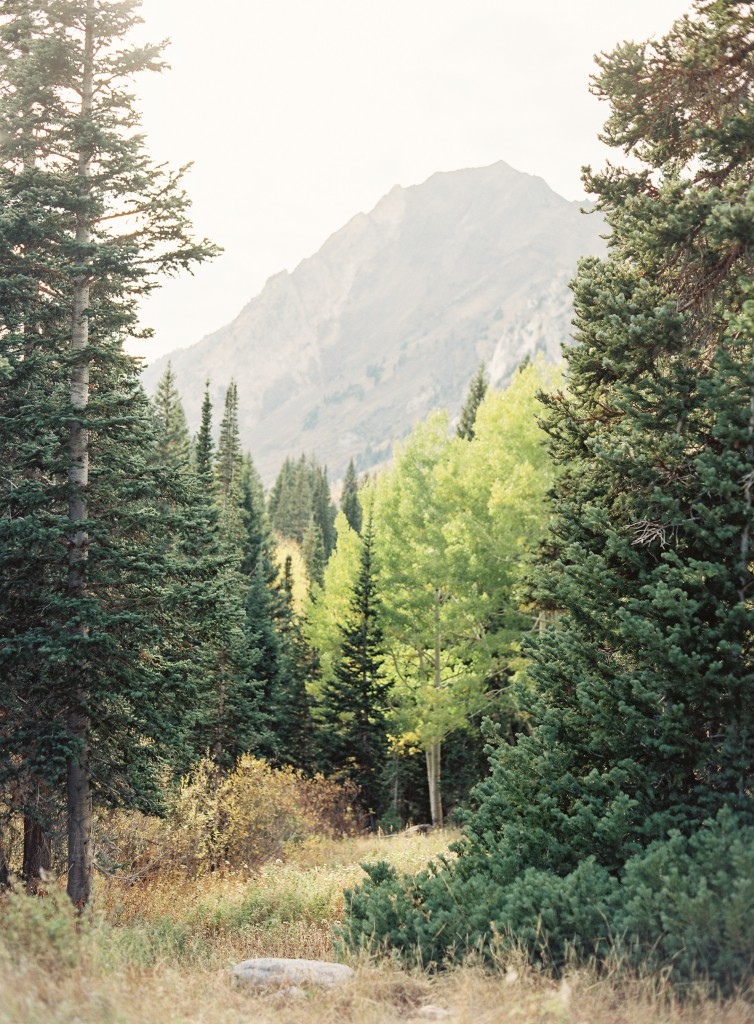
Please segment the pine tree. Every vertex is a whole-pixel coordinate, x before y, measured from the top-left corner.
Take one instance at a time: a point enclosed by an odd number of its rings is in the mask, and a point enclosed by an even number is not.
[[[310,583],[322,584],[325,565],[325,548],[321,529],[318,523],[312,520],[303,537],[302,552],[308,576]]]
[[[169,362],[158,384],[152,403],[157,429],[157,456],[163,465],[180,469],[189,466],[191,447],[184,409],[176,384],[171,362]]]
[[[664,39],[644,46],[626,44],[600,59],[593,91],[612,102],[604,139],[633,158],[635,167],[586,176],[612,231],[608,259],[583,261],[575,284],[576,344],[568,352],[568,389],[546,402],[551,451],[563,469],[555,489],[553,537],[537,580],[542,602],[562,610],[557,625],[529,639],[533,691],[525,698],[534,731],[494,753],[492,777],[481,785],[455,864],[413,887],[394,912],[400,919],[403,946],[420,942],[410,927],[421,929],[424,956],[439,961],[458,949],[481,949],[495,929],[562,963],[569,943],[591,956],[605,950],[605,933],[624,935],[624,948],[651,958],[662,949],[669,970],[683,948],[696,950],[695,969],[722,982],[736,976],[731,937],[710,941],[709,914],[692,921],[689,907],[719,890],[721,867],[697,840],[717,836],[717,851],[750,845],[754,815],[754,660],[752,656],[754,569],[752,564],[754,425],[754,261],[750,244],[754,122],[752,110],[754,13],[750,4],[699,0],[693,17],[680,19]],[[682,902],[657,905],[657,892],[673,900],[657,876],[671,871]],[[725,891],[742,892],[748,872],[743,866],[721,876]],[[693,868],[694,895],[679,879]],[[679,849],[688,859],[677,869]]]
[[[334,525],[336,510],[330,496],[326,469],[302,455],[296,462],[287,457],[270,493],[268,507],[270,519],[275,532],[300,544],[304,543],[304,537],[312,521],[318,529],[322,540],[325,561],[329,558],[335,543]]]
[[[380,672],[384,660],[382,631],[379,620],[380,608],[374,561],[374,541],[372,521],[369,517],[363,534],[359,574],[353,590],[348,618],[341,628],[340,650],[335,669],[335,678],[325,685],[319,712],[322,722],[319,740],[330,768],[334,768],[357,784],[365,807],[373,818],[384,806],[381,777],[386,764],[388,747],[386,718],[389,704],[389,684]]]
[[[475,435],[474,426],[478,410],[487,392],[489,385],[486,369],[482,362],[471,381],[465,402],[461,412],[456,432],[458,437],[471,441]]]
[[[340,503],[340,508],[346,517],[351,528],[360,534],[362,527],[362,510],[358,495],[359,489],[353,459],[351,459],[345,474]]]
[[[212,405],[210,397],[210,383],[208,379],[205,383],[205,391],[202,404],[200,429],[196,437],[194,453],[195,457],[195,464],[197,475],[205,487],[209,488],[213,479],[214,451],[214,444],[212,434]]]
[[[137,326],[137,298],[155,287],[161,275],[212,255],[212,247],[191,241],[180,177],[152,166],[144,150],[128,85],[136,71],[161,68],[159,47],[127,47],[122,44],[137,19],[137,3],[101,4],[93,0],[11,0],[0,15],[0,62],[6,87],[0,100],[0,190],[8,215],[2,223],[3,359],[10,367],[8,414],[12,465],[21,468],[23,452],[32,456],[25,478],[23,529],[11,524],[18,509],[11,495],[7,525],[13,537],[5,561],[7,622],[17,640],[6,656],[31,664],[36,656],[32,701],[15,702],[16,686],[4,695],[3,719],[12,723],[4,738],[13,749],[23,736],[34,752],[27,770],[61,792],[60,766],[65,764],[69,850],[68,893],[77,905],[88,900],[92,869],[91,820],[94,757],[99,785],[115,800],[136,801],[146,791],[154,749],[142,741],[157,729],[162,682],[145,689],[144,657],[148,657],[152,628],[133,603],[137,593],[153,590],[160,573],[158,558],[150,578],[139,581],[135,567],[149,564],[150,474],[144,460],[152,445],[143,423],[149,411],[133,385],[134,366],[119,355],[120,340]],[[7,596],[43,577],[44,589],[22,609]],[[120,227],[122,214],[138,213],[137,226]],[[21,395],[22,380],[34,377],[33,394]],[[68,551],[67,567],[58,558],[63,545]],[[27,676],[19,664],[18,685]]]
[[[223,418],[221,422],[215,465],[216,478],[222,505],[228,504],[238,492],[243,458],[240,440],[238,417],[238,393],[235,381],[231,380],[226,391]]]

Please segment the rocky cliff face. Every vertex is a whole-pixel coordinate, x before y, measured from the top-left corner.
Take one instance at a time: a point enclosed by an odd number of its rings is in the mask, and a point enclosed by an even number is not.
[[[603,253],[602,221],[555,194],[542,179],[521,173],[500,162],[491,167],[436,174],[423,184],[409,188],[396,187],[369,213],[356,216],[292,272],[275,275],[232,323],[185,350],[159,360],[145,371],[145,385],[151,391],[170,357],[192,429],[197,427],[205,378],[210,377],[216,409],[231,376],[239,383],[242,439],[269,484],[286,454],[312,453],[327,465],[336,480],[352,456],[361,470],[384,460],[393,444],[432,409],[441,405],[456,414],[469,379],[482,359],[488,364],[493,384],[505,384],[524,355],[541,351],[554,360],[569,336],[572,311],[568,286],[580,256]]]

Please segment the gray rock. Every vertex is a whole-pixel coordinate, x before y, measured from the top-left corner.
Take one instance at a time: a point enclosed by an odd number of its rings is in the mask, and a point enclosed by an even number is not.
[[[338,963],[300,959],[276,958],[256,958],[242,962],[234,967],[231,975],[234,980],[262,988],[270,986],[283,987],[310,985],[325,987],[332,987],[342,984],[350,979],[354,973],[350,967]]]

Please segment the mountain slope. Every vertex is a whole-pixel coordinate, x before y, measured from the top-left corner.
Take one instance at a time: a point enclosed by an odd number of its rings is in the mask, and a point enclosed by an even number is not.
[[[603,253],[602,221],[555,194],[542,179],[523,174],[501,162],[485,168],[435,174],[424,184],[407,188],[396,187],[369,213],[356,216],[291,273],[276,274],[233,322],[191,347],[159,360],[145,371],[145,384],[151,391],[170,357],[192,426],[197,426],[204,380],[210,376],[216,408],[231,375],[239,385],[242,436],[265,480],[269,483],[286,454],[313,453],[338,477],[352,455],[362,470],[386,457],[392,444],[433,408],[441,405],[457,413],[468,380],[482,359],[488,363],[494,384],[504,384],[525,354],[541,350],[555,360],[570,331],[571,305],[567,284],[580,256]]]

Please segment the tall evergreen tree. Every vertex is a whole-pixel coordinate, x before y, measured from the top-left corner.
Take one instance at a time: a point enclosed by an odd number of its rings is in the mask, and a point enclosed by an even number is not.
[[[156,286],[160,274],[208,257],[213,249],[190,239],[180,176],[153,167],[145,152],[128,86],[136,71],[161,68],[159,47],[124,47],[124,39],[137,20],[137,2],[104,3],[99,0],[11,0],[0,14],[0,63],[5,87],[0,98],[0,189],[7,214],[2,223],[3,358],[10,366],[10,404],[14,466],[24,446],[46,465],[31,483],[38,498],[25,506],[26,545],[18,547],[23,531],[6,521],[13,536],[5,566],[13,578],[4,589],[16,640],[3,648],[7,657],[37,659],[32,702],[15,702],[16,686],[3,694],[10,747],[24,735],[39,759],[36,767],[59,793],[59,767],[65,763],[69,852],[68,893],[77,905],[88,900],[92,875],[91,812],[95,758],[97,784],[114,799],[132,801],[145,786],[133,784],[156,754],[143,739],[157,728],[161,685],[157,680],[146,703],[144,660],[153,628],[135,611],[134,594],[154,588],[155,577],[140,582],[136,568],[149,564],[138,544],[149,545],[145,513],[150,501],[145,464],[133,447],[148,411],[134,389],[132,367],[119,356],[119,340],[137,324],[137,298]],[[8,596],[39,573],[43,560],[47,565],[45,588],[23,616]],[[34,413],[18,390],[31,373],[37,374],[36,400],[47,399]],[[121,229],[121,214],[138,213],[137,224]],[[25,439],[19,439],[21,409],[27,414]],[[64,568],[58,556],[64,545],[69,554]],[[123,544],[123,530],[129,525],[133,536]],[[132,617],[130,632],[122,627]]]
[[[236,501],[240,485],[240,477],[243,460],[238,419],[238,394],[236,382],[231,380],[226,391],[223,416],[220,427],[220,432],[215,460],[216,477],[222,505],[228,504],[234,495]]]
[[[477,412],[487,392],[489,384],[486,368],[483,362],[479,367],[470,384],[465,402],[461,412],[456,432],[458,437],[471,441],[475,435],[475,424]]]
[[[563,611],[557,624],[529,641],[534,688],[526,703],[535,728],[514,747],[499,746],[455,864],[415,887],[400,907],[424,933],[424,954],[436,960],[451,955],[451,947],[482,949],[494,926],[535,951],[578,942],[590,955],[603,948],[606,931],[625,936],[625,949],[662,950],[669,966],[687,949],[695,970],[708,972],[720,947],[718,980],[739,976],[731,935],[710,940],[709,914],[692,921],[690,911],[720,894],[721,870],[698,837],[720,853],[750,846],[754,814],[754,605],[752,462],[754,458],[754,313],[751,200],[754,171],[754,11],[749,3],[697,0],[694,17],[680,19],[663,40],[642,46],[627,43],[600,59],[594,90],[612,103],[604,138],[636,161],[631,171],[615,167],[586,177],[612,230],[608,259],[584,261],[575,285],[577,342],[569,351],[568,391],[549,399],[546,424],[554,457],[564,467],[556,488],[554,534],[537,582],[544,602]],[[741,894],[748,883],[743,875],[722,878],[724,888]],[[654,905],[668,869],[676,884],[662,889],[669,905]],[[691,870],[693,889],[680,879]]]
[[[365,808],[373,816],[383,809],[384,803],[381,781],[387,758],[387,717],[390,683],[380,674],[384,656],[376,571],[374,563],[374,539],[371,515],[366,524],[362,540],[359,574],[352,593],[348,618],[342,625],[339,657],[336,662],[334,679],[325,685],[319,710],[322,722],[319,741],[326,753],[327,766],[340,772],[358,785]]]
[[[340,507],[352,529],[360,535],[362,527],[362,509],[358,494],[359,490],[353,459],[351,459],[346,471],[340,502]]]
[[[312,583],[322,584],[325,565],[325,549],[321,529],[318,523],[312,520],[303,537],[302,553],[306,567],[308,579]]]
[[[157,429],[157,456],[163,465],[168,465],[178,469],[189,466],[191,447],[184,409],[176,384],[171,362],[169,362],[158,384],[152,403]]]
[[[195,440],[195,464],[197,475],[205,487],[209,489],[213,476],[214,454],[214,443],[212,433],[212,405],[209,390],[209,379],[205,383],[205,390],[202,404],[200,428]]]

